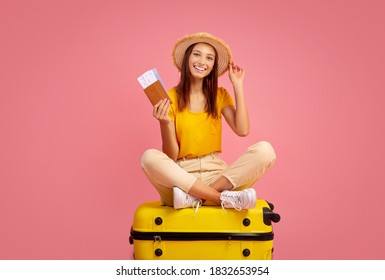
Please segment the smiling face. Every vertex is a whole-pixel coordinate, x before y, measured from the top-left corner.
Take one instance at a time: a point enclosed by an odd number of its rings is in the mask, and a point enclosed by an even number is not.
[[[215,58],[215,49],[211,45],[204,43],[199,43],[194,46],[189,58],[189,69],[192,76],[196,78],[203,78],[210,74],[214,66]]]

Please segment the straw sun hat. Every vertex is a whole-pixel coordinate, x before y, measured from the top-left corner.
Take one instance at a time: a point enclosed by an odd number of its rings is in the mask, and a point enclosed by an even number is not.
[[[176,42],[172,51],[172,55],[173,61],[176,67],[181,71],[183,58],[187,49],[192,45],[196,43],[207,43],[214,47],[217,53],[218,69],[218,77],[225,73],[228,69],[228,65],[232,62],[232,56],[231,51],[228,45],[222,40],[210,34],[206,33],[194,33],[196,34],[187,35],[181,38]]]

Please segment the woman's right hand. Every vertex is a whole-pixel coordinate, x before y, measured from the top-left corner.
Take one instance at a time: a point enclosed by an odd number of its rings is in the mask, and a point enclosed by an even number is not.
[[[168,115],[170,107],[170,100],[166,98],[154,105],[153,110],[153,116],[158,120],[161,122],[165,122],[166,123],[170,121],[171,121]]]

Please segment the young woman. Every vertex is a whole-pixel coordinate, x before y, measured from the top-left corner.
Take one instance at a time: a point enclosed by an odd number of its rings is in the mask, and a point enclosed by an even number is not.
[[[153,109],[153,116],[159,121],[162,141],[162,151],[151,149],[144,152],[141,161],[142,167],[149,180],[158,191],[163,204],[172,206],[176,209],[191,207],[197,208],[201,205],[221,205],[226,208],[234,208],[238,210],[254,208],[256,203],[256,191],[251,187],[258,179],[275,161],[275,153],[271,145],[264,140],[251,146],[235,162],[228,166],[220,157],[221,150],[222,116],[234,132],[241,137],[249,134],[249,117],[244,95],[243,85],[245,74],[244,69],[232,63],[232,55],[229,47],[222,40],[207,33],[196,33],[177,40],[172,53],[174,65],[181,71],[179,84],[169,91],[170,100],[165,99],[156,104]],[[228,70],[236,102],[224,87],[218,87],[218,76],[222,75]]]

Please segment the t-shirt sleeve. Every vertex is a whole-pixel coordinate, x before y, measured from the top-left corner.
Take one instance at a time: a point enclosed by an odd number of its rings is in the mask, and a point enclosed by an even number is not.
[[[220,104],[220,110],[221,110],[225,107],[231,105],[235,105],[234,101],[231,95],[230,94],[225,88],[221,87],[218,92],[219,96],[218,96],[221,101]]]
[[[177,94],[175,88],[172,88],[172,89],[168,91],[168,93],[172,102],[172,105],[171,103],[169,113],[168,115],[170,119],[171,119],[174,123],[176,118]]]

